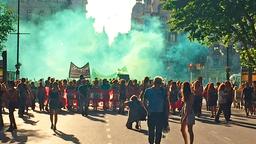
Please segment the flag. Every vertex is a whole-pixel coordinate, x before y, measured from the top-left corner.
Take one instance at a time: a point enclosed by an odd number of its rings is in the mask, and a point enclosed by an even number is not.
[[[69,78],[79,78],[80,76],[81,75],[82,75],[86,78],[90,78],[90,70],[89,63],[86,64],[82,67],[81,68],[77,66],[73,63],[71,61],[70,65],[69,76]]]
[[[127,74],[128,72],[128,70],[126,66],[125,66],[121,68],[119,68],[117,69],[117,73],[120,74]]]

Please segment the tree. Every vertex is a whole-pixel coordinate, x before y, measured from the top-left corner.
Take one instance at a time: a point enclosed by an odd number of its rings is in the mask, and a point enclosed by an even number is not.
[[[242,66],[254,68],[256,67],[256,0],[164,0],[166,9],[170,10],[170,19],[169,23],[171,31],[184,32],[188,32],[190,40],[195,41],[208,46],[212,46],[213,44],[220,43],[227,47],[231,45],[239,52]]]
[[[0,3],[0,51],[4,48],[4,44],[7,40],[8,34],[12,32],[13,30],[14,32],[15,15],[14,17],[13,12],[4,5]]]

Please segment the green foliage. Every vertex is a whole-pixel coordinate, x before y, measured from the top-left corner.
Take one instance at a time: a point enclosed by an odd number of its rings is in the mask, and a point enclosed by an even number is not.
[[[256,1],[254,0],[179,0],[165,0],[165,8],[170,10],[170,18],[169,22],[171,31],[184,32],[189,32],[189,40],[195,40],[199,42],[208,46],[212,46],[213,44],[220,43],[227,47],[227,46],[232,45],[241,55],[241,59],[242,65],[247,66],[256,67],[256,51],[255,53],[256,45]]]
[[[13,12],[4,5],[0,3],[0,52],[3,49],[4,45],[4,44],[7,40],[8,34],[13,31],[14,31],[14,30],[13,26],[15,21],[15,16],[14,18]]]

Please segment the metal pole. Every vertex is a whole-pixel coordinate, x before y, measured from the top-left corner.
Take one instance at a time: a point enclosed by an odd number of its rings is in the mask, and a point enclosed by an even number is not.
[[[193,74],[191,70],[190,75],[190,83],[194,82],[193,81]]]
[[[19,54],[20,40],[19,42],[20,38],[20,32],[19,28],[20,22],[20,0],[18,0],[18,17],[17,32],[17,62],[15,66],[16,68],[16,79],[19,79],[20,75],[20,70],[19,72],[20,67],[19,58]]]
[[[226,66],[226,80],[229,80],[230,75],[229,74],[229,69],[230,71],[229,66],[229,45],[226,50],[226,55],[227,55],[226,59],[227,57],[226,63],[227,61]]]

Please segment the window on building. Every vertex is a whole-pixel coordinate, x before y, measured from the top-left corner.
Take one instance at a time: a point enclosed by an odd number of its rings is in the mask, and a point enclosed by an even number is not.
[[[169,33],[169,38],[168,38],[170,42],[176,42],[177,40],[177,34],[172,32]]]
[[[32,9],[28,8],[27,7],[26,16],[27,20],[31,20],[32,16]]]

